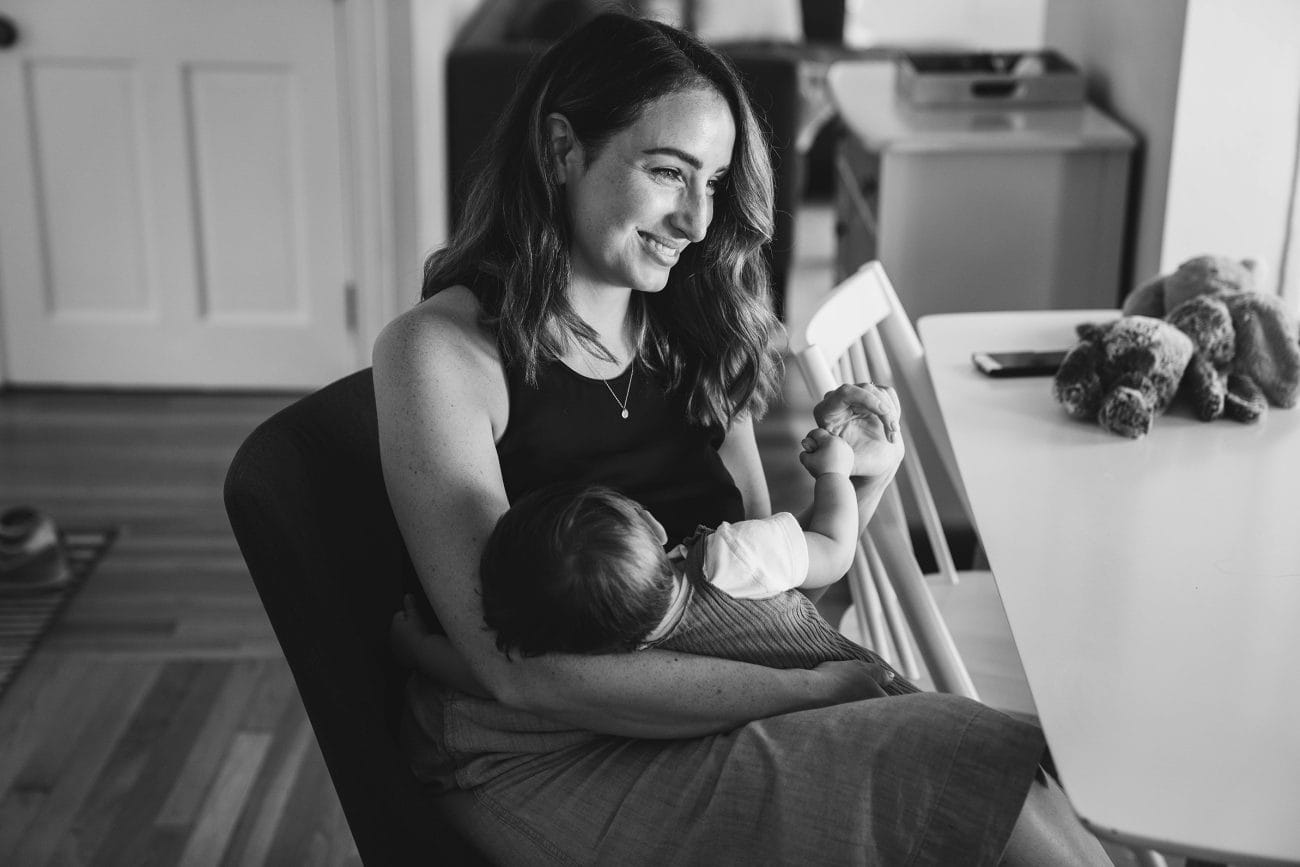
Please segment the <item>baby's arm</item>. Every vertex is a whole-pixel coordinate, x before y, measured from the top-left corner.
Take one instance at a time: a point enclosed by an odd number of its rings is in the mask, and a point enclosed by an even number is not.
[[[854,452],[847,442],[820,427],[810,432],[802,442],[801,463],[815,479],[813,503],[803,522],[809,557],[808,574],[801,586],[805,588],[821,587],[835,582],[848,572],[856,552],[859,524],[856,491],[849,477],[854,464]]]

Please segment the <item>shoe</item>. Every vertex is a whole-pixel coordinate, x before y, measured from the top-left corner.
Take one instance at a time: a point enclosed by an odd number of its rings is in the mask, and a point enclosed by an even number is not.
[[[0,514],[0,593],[45,591],[61,588],[70,581],[71,575],[55,524],[49,516],[29,507],[14,507]]]

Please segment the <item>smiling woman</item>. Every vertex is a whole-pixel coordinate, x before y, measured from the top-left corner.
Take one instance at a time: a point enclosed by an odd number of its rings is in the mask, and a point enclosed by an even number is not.
[[[653,292],[665,288],[671,270],[688,244],[703,241],[712,218],[715,188],[730,166],[736,128],[725,100],[715,90],[702,88],[666,95],[648,106],[634,123],[597,148],[585,149],[567,119],[557,112],[548,117],[559,176],[565,184],[567,209],[575,216],[572,239],[572,292],[590,295],[610,286]]]
[[[768,267],[759,250],[771,239],[773,183],[768,148],[740,81],[725,59],[702,45],[689,52],[664,48],[683,35],[661,25],[618,16],[602,16],[544,54],[502,114],[464,208],[459,231],[426,264],[423,299],[460,284],[473,290],[484,324],[493,328],[505,366],[518,365],[530,384],[544,356],[562,357],[574,369],[608,378],[627,367],[633,355],[665,375],[670,389],[689,383],[691,414],[702,423],[726,419],[742,408],[762,412],[777,385],[771,337],[779,327],[772,313]],[[669,287],[671,302],[643,296]],[[724,183],[727,196],[713,196]],[[614,36],[612,21],[625,30]],[[622,292],[598,292],[603,285]]]
[[[512,660],[499,651],[484,619],[479,575],[485,542],[512,501],[555,482],[606,485],[645,507],[675,544],[697,527],[771,513],[753,426],[777,387],[779,368],[762,246],[772,235],[772,174],[766,147],[737,74],[720,55],[688,35],[648,20],[601,15],[556,44],[533,69],[502,116],[455,236],[427,264],[422,302],[389,325],[375,346],[374,375],[382,465],[394,515],[444,637],[422,635],[422,667],[410,680],[404,736],[417,774],[432,786],[472,790],[479,811],[455,814],[465,833],[497,863],[991,863],[1002,857],[1013,830],[1054,827],[1068,846],[1031,859],[1013,845],[1011,863],[1096,863],[1062,817],[1059,791],[1033,782],[1043,743],[1038,729],[963,698],[926,693],[879,700],[878,670],[857,661],[786,670],[656,649],[609,655],[548,654]],[[872,516],[903,455],[885,431],[897,423],[897,402],[870,384],[839,389],[818,405],[817,418],[846,413],[860,519]]]

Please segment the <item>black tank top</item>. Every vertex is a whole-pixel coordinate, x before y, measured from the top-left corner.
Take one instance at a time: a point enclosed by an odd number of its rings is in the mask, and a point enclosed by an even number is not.
[[[507,494],[512,503],[524,494],[553,483],[575,481],[609,486],[642,504],[664,525],[671,545],[690,535],[697,526],[744,519],[742,497],[716,451],[726,435],[721,425],[701,426],[688,421],[684,394],[670,393],[636,364],[605,385],[601,380],[582,376],[558,361],[541,366],[536,387],[526,385],[520,372],[508,372],[509,416],[506,431],[496,446]],[[621,399],[627,394],[628,419],[622,419],[620,406],[610,389]]]

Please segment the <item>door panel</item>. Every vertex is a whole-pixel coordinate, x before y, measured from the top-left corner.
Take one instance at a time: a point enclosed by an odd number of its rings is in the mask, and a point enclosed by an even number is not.
[[[131,65],[108,61],[34,61],[26,67],[38,236],[43,240],[37,265],[47,313],[55,317],[148,313],[150,288],[145,274],[145,230],[138,157],[142,146],[132,120],[137,110]],[[86,158],[86,143],[93,136],[96,158]]]
[[[362,359],[344,316],[349,267],[343,215],[337,3],[318,0],[0,0],[0,9],[20,27],[21,42],[0,54],[0,339],[7,381],[22,384],[233,387],[314,387],[356,368]]]
[[[292,141],[292,80],[284,67],[259,70],[191,67],[186,77],[192,151],[200,232],[201,310],[208,317],[229,322],[244,316],[306,316],[304,276],[299,269],[304,253],[298,216],[306,210],[295,179],[303,172]],[[227,179],[238,177],[243,182],[231,185]]]

